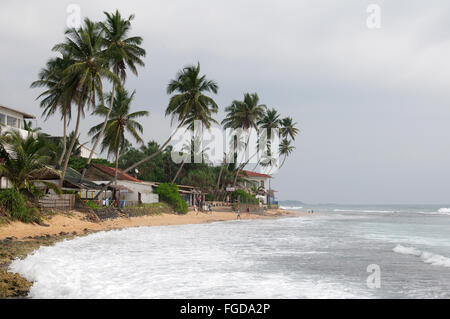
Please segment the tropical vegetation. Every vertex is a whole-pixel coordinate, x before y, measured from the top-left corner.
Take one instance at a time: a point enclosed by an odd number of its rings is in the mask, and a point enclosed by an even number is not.
[[[184,213],[187,209],[178,195],[176,183],[195,186],[211,198],[219,200],[226,196],[225,187],[240,185],[247,178],[242,172],[256,155],[263,153],[253,170],[260,165],[269,171],[281,168],[295,150],[294,142],[299,130],[292,117],[282,117],[278,110],[261,102],[258,93],[245,93],[242,98],[234,100],[224,109],[226,115],[221,122],[217,117],[219,106],[215,99],[219,91],[218,83],[203,73],[199,62],[182,67],[167,85],[168,102],[165,111],[165,116],[170,118],[174,130],[163,143],[143,140],[145,117],[149,115],[148,109],[134,110],[133,105],[136,92],[126,88],[125,84],[129,71],[137,76],[139,67],[144,67],[145,50],[142,46],[143,37],[131,35],[133,16],[123,17],[118,10],[112,13],[105,12],[105,21],[93,21],[86,18],[80,28],[66,29],[64,40],[52,47],[57,56],[49,59],[31,86],[40,90],[38,97],[44,121],[56,116],[62,123],[62,137],[55,138],[45,134],[38,128],[33,128],[31,121],[23,124],[29,135],[23,138],[17,133],[8,132],[0,136],[0,174],[10,181],[13,189],[2,192],[0,205],[14,211],[13,216],[25,221],[27,202],[40,196],[39,189],[36,184],[40,182],[33,173],[49,164],[60,170],[59,193],[68,167],[78,170],[83,176],[91,163],[98,163],[116,168],[116,176],[105,188],[126,173],[131,173],[142,180],[162,183],[157,190],[162,200],[170,204],[177,212]],[[221,123],[224,129],[239,130],[245,134],[237,134],[232,142],[236,147],[233,154],[223,154],[223,160],[219,163],[184,161],[177,164],[170,158],[173,148],[170,144],[175,135],[182,130],[186,133],[192,133],[197,120],[205,130]],[[88,112],[101,120],[88,131],[93,145],[88,158],[81,157],[81,134],[80,123]],[[254,128],[258,135],[257,154],[249,154],[245,163],[229,162],[238,158],[237,152],[248,152],[250,139],[249,130]],[[263,191],[257,184],[249,189],[235,191],[231,197],[251,202],[255,200],[255,196]],[[181,151],[188,160],[192,155],[191,151],[197,143],[193,137]],[[105,153],[112,160],[92,158],[95,151]],[[274,148],[282,158],[281,166],[275,159]],[[280,138],[278,147],[272,147],[276,137]],[[267,145],[260,144],[264,139],[268,141]],[[10,200],[16,195],[17,201]]]

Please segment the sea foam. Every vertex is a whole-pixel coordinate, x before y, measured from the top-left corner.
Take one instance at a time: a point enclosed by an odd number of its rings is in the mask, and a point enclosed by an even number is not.
[[[397,246],[393,248],[393,251],[400,254],[408,255],[412,255],[418,257],[425,263],[430,264],[434,266],[450,267],[450,258],[441,255],[428,252],[421,251],[413,247],[408,247],[400,245],[397,245]]]

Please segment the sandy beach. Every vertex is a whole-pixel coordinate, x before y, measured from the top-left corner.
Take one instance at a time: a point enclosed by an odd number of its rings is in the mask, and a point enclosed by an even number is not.
[[[186,215],[166,214],[151,215],[127,218],[123,217],[95,222],[89,220],[86,214],[75,211],[63,214],[56,214],[45,220],[45,226],[15,222],[0,226],[0,298],[14,298],[26,296],[32,284],[19,275],[8,272],[7,268],[10,262],[16,258],[22,258],[42,246],[52,245],[61,240],[87,234],[98,231],[104,231],[134,227],[194,224],[236,220],[237,215],[228,208],[220,208],[209,214],[190,211]],[[306,213],[278,209],[265,211],[264,214],[241,214],[241,220],[264,219],[301,215]]]
[[[132,227],[194,224],[222,221],[235,220],[237,215],[230,210],[224,209],[215,209],[212,214],[198,213],[191,211],[187,215],[167,214],[154,215],[125,218],[119,218],[97,222],[93,222],[86,219],[86,215],[76,211],[72,211],[67,214],[58,214],[45,221],[46,226],[42,226],[34,224],[27,224],[19,222],[13,222],[6,225],[0,226],[0,240],[4,239],[25,240],[41,236],[51,236],[65,234],[75,235],[95,231],[102,231]],[[268,210],[263,214],[251,214],[247,215],[245,212],[241,214],[241,220],[254,219],[264,219],[285,216],[292,216],[304,214],[305,213],[278,209],[279,210]]]

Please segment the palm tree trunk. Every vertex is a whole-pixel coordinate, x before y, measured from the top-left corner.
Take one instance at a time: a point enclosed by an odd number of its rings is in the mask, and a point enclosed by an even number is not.
[[[86,166],[83,170],[81,176],[81,180],[84,178],[87,168],[91,161],[94,153],[100,141],[103,136],[105,130],[111,113],[112,111],[114,99],[115,85],[117,84],[113,83],[110,105],[102,127],[97,139],[96,140],[94,145],[91,150]],[[103,96],[102,86],[100,89],[100,93],[103,107],[105,106],[104,95]]]
[[[288,155],[285,155],[281,165],[280,166],[279,168],[280,170],[283,166],[286,160],[287,156]]]
[[[81,120],[82,107],[80,104],[78,107],[78,113],[77,117],[76,126],[74,134],[74,138],[72,140],[68,150],[67,151],[66,157],[63,168],[61,178],[59,184],[59,189],[62,190],[63,184],[64,179],[67,168],[75,143],[76,142],[79,130],[80,118]]]
[[[226,163],[223,163],[220,170],[217,182],[216,188],[217,192],[219,190],[221,178],[225,164]]]
[[[183,119],[178,126],[174,132],[165,142],[156,152],[137,162],[131,166],[121,172],[117,177],[118,178],[122,177],[122,176],[130,171],[135,168],[150,160],[156,156],[163,151],[170,142],[179,129],[184,125],[185,119]],[[105,190],[106,190],[108,186],[112,184],[113,181],[108,182],[103,188],[95,197],[96,200],[100,194]]]
[[[176,174],[172,181],[172,184],[174,184],[180,173],[185,163],[184,161],[183,161]]]
[[[233,187],[235,187],[237,182],[238,176],[241,170],[246,166],[250,159],[242,165],[238,166],[237,170],[233,184]],[[250,138],[250,134],[249,136],[244,150],[244,152],[246,152],[249,142]]]
[[[58,167],[61,167],[62,162],[64,158],[65,152],[66,154],[67,140],[67,116],[65,111],[63,117],[64,125],[63,142],[63,147],[62,152],[60,158],[58,162]]]
[[[118,168],[119,156],[119,147],[118,147],[115,154],[115,170],[114,183],[116,187],[117,185]]]

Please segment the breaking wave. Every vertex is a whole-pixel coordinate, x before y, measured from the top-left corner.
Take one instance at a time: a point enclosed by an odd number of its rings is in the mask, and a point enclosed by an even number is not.
[[[437,254],[436,254],[429,252],[421,251],[413,247],[408,247],[400,245],[398,245],[392,249],[396,253],[407,255],[410,255],[418,257],[425,263],[430,264],[434,266],[450,267],[450,258]]]
[[[383,210],[360,210],[342,209],[335,209],[332,211],[337,212],[351,212],[368,213],[394,213],[397,211]]]
[[[303,206],[280,206],[280,209],[287,210],[298,210],[303,208]]]

